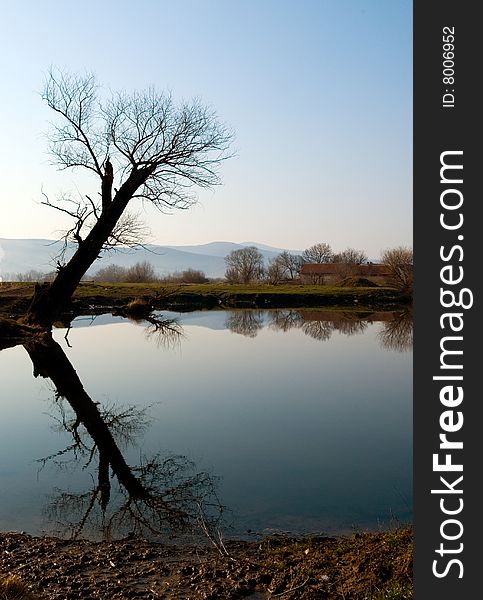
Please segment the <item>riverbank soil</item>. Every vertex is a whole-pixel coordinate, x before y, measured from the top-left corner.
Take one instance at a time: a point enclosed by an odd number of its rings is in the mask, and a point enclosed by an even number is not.
[[[268,538],[260,542],[229,542],[225,544],[227,555],[223,556],[213,545],[184,546],[159,544],[137,539],[127,539],[113,542],[69,541],[48,537],[34,537],[21,533],[0,533],[0,599],[29,600],[33,598],[49,600],[139,599],[192,600],[233,600],[237,599],[260,600],[279,598],[286,600],[409,600],[412,596],[412,530],[407,528],[388,532],[357,533],[350,537],[309,537],[295,540],[282,537]],[[8,596],[2,590],[2,582],[9,576],[18,577],[26,586],[25,595]]]

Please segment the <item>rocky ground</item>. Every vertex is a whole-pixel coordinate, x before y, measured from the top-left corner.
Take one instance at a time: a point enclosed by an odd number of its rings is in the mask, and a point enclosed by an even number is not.
[[[131,599],[164,600],[233,599],[263,600],[273,598],[289,600],[327,599],[342,600],[407,600],[412,598],[412,532],[409,528],[388,532],[355,534],[351,537],[331,538],[322,537],[298,539],[272,538],[257,542],[231,542],[226,544],[226,556],[212,545],[183,546],[157,544],[143,540],[129,539],[113,542],[68,541],[49,537],[34,537],[21,533],[0,533],[0,600],[26,599],[34,598],[58,600]],[[15,593],[2,588],[2,581],[13,575],[26,583],[25,593],[20,592],[21,586],[13,586]]]

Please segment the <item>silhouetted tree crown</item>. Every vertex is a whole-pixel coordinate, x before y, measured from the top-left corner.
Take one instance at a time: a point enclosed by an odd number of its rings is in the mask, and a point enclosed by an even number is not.
[[[333,258],[334,254],[329,244],[325,243],[317,243],[308,248],[303,252],[302,257],[303,261],[307,263],[328,263],[333,262]]]
[[[388,279],[388,283],[397,289],[405,293],[411,294],[413,290],[413,249],[405,246],[399,246],[394,248],[384,250],[382,254],[382,261],[387,267],[390,274]]]
[[[52,284],[37,290],[27,315],[27,322],[51,325],[56,315],[70,299],[82,277],[104,249],[119,245],[135,245],[143,239],[145,229],[136,216],[126,210],[131,200],[137,198],[149,202],[162,211],[172,209],[187,209],[195,200],[194,187],[209,187],[219,183],[218,168],[228,156],[233,134],[218,118],[214,111],[197,99],[177,104],[170,94],[158,92],[154,88],[132,93],[120,92],[101,97],[99,87],[93,75],[79,76],[53,70],[47,76],[42,97],[58,118],[52,125],[50,136],[50,150],[56,165],[63,169],[83,168],[98,177],[100,193],[93,197],[87,195],[74,198],[66,195],[54,200],[45,195],[44,203],[70,216],[73,224],[65,233],[63,240],[76,242],[77,250],[67,264],[59,259],[57,276]]]
[[[229,283],[248,283],[260,280],[264,274],[264,259],[262,253],[254,246],[234,250],[225,257],[226,267],[225,277]]]

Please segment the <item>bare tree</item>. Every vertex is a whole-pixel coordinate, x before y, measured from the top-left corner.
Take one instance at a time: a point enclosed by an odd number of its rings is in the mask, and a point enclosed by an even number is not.
[[[207,283],[208,279],[203,271],[190,268],[183,271],[180,277],[180,281],[184,283]]]
[[[67,197],[44,201],[70,217],[73,223],[65,238],[74,241],[77,250],[66,264],[59,260],[57,276],[52,284],[37,289],[26,317],[28,323],[50,326],[58,314],[69,301],[82,277],[104,249],[131,236],[137,237],[132,224],[132,217],[125,217],[130,201],[137,198],[149,202],[162,211],[188,208],[194,202],[193,187],[210,187],[219,183],[218,166],[229,156],[228,150],[234,134],[219,121],[215,113],[197,100],[176,104],[169,94],[160,93],[151,88],[143,92],[112,94],[101,102],[99,96],[99,87],[93,75],[78,76],[51,71],[46,80],[42,97],[58,118],[50,133],[50,150],[56,165],[61,169],[82,168],[97,178],[100,190],[97,198],[86,195],[78,199]]]
[[[259,250],[253,246],[242,248],[243,249],[233,250],[230,254],[225,257],[227,268],[225,274],[227,281],[231,283],[249,283],[260,280],[263,276],[264,272],[264,261],[263,256]]]
[[[348,265],[361,265],[367,263],[368,259],[367,255],[364,250],[357,250],[353,248],[348,248],[343,251],[334,255],[333,254],[332,262],[336,263],[340,263]]]
[[[275,284],[285,280],[290,280],[292,281],[298,278],[300,274],[300,270],[304,262],[300,255],[293,254],[286,251],[284,251],[269,261],[269,264],[266,270],[266,275],[267,279],[270,283]]]
[[[303,258],[299,255],[290,253],[287,251],[283,251],[277,258],[284,271],[284,279],[294,280],[299,277],[301,268],[304,262]]]
[[[413,289],[413,251],[410,247],[400,246],[392,249],[386,249],[382,254],[382,261],[386,266],[390,274],[388,279],[388,283],[404,293],[412,293]]]
[[[146,283],[153,282],[158,280],[155,270],[152,264],[147,261],[141,261],[143,262],[138,262],[128,268],[113,264],[108,265],[97,271],[93,278],[96,281],[105,283],[110,282]]]
[[[208,283],[209,279],[204,272],[205,271],[189,268],[181,272],[177,271],[170,274],[163,276],[160,280],[166,283]]]
[[[157,281],[157,277],[153,265],[147,261],[141,261],[143,262],[138,262],[127,269],[125,281],[131,283],[147,283]]]
[[[274,258],[269,260],[268,268],[266,268],[265,275],[267,282],[274,285],[279,283],[284,280],[285,270],[279,259],[279,255]]]
[[[126,268],[116,264],[111,264],[100,269],[95,273],[93,277],[94,281],[106,283],[122,282],[126,281],[127,272]]]
[[[317,243],[308,248],[303,252],[302,257],[304,262],[309,263],[317,263],[319,264],[333,262],[333,258],[334,254],[329,244],[325,243]]]
[[[333,262],[338,265],[337,274],[339,285],[352,284],[355,278],[357,280],[357,266],[367,263],[367,254],[362,250],[357,250],[353,248],[348,248],[343,251],[333,255]]]

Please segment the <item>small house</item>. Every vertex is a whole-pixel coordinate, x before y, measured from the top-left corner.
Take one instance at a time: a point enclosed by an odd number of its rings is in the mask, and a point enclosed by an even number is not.
[[[386,265],[373,263],[357,265],[344,263],[307,263],[302,266],[300,273],[300,278],[302,283],[313,284],[325,284],[334,285],[345,280],[350,280],[365,279],[376,285],[384,285],[390,274]]]

